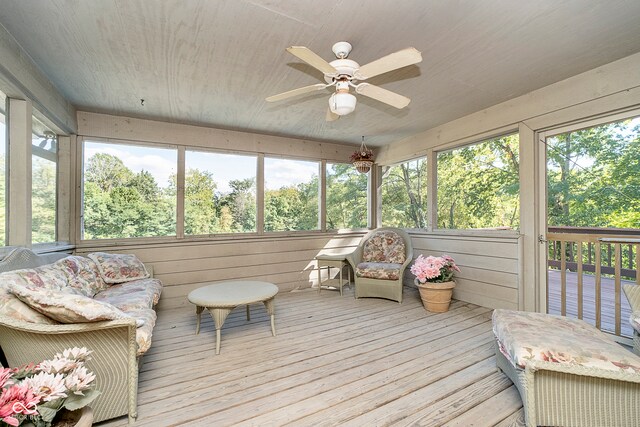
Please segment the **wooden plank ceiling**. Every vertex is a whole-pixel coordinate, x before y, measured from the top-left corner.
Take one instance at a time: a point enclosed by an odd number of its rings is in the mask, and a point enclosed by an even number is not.
[[[100,1],[44,0],[0,0],[0,22],[62,93],[80,110],[92,111],[310,139],[358,144],[361,135],[367,135],[371,146],[381,146],[634,53],[640,50],[640,2],[620,0],[585,0],[520,2],[511,0],[456,1],[424,0],[334,0],[316,1],[268,0],[221,1],[199,0],[104,0]],[[284,51],[290,45],[306,45],[327,60],[333,59],[331,45],[344,39],[354,45],[350,58],[364,64],[410,45],[423,52],[423,63],[374,78],[370,82],[413,98],[407,110],[399,110],[359,95],[355,113],[329,124],[324,120],[329,90],[270,105],[263,100],[270,95],[319,82],[321,74]]]

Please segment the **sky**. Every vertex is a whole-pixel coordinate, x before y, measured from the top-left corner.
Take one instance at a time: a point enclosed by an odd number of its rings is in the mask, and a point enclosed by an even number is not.
[[[152,174],[160,187],[164,188],[168,186],[170,175],[176,173],[177,154],[176,150],[151,147],[86,141],[84,159],[85,165],[90,157],[97,153],[111,154],[120,158],[127,167],[136,173],[145,170]],[[256,171],[257,157],[249,156],[198,151],[187,151],[185,161],[187,169],[199,169],[211,172],[220,192],[226,193],[231,190],[228,184],[230,180],[256,177]],[[275,158],[265,158],[265,189],[276,189],[301,182],[309,182],[313,175],[318,175],[319,169],[318,162],[301,161]]]

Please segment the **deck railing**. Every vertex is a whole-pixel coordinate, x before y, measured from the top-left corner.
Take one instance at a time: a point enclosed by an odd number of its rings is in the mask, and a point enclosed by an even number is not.
[[[570,315],[590,321],[598,328],[619,336],[630,336],[631,332],[624,316],[630,310],[627,302],[622,293],[621,284],[633,282],[640,286],[640,275],[637,270],[640,263],[640,231],[628,229],[585,228],[571,227],[549,227],[547,235],[549,278],[548,282],[547,303],[549,312],[559,311],[561,315]]]

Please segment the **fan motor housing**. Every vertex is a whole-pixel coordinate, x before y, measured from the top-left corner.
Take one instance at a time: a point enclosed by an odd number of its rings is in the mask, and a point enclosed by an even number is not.
[[[334,77],[325,75],[324,78],[327,83],[331,83],[335,80],[339,80],[341,77],[345,77],[349,80],[351,80],[354,74],[360,67],[358,63],[352,60],[346,59],[338,59],[331,62],[330,61],[330,65],[334,67],[337,71],[337,76]]]

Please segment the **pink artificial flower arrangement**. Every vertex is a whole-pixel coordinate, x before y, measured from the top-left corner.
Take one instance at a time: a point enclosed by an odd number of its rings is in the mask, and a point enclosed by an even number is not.
[[[55,355],[53,359],[44,361],[37,365],[32,363],[18,368],[0,368],[0,425],[18,426],[25,422],[31,423],[38,427],[49,427],[58,411],[65,409],[72,411],[82,408],[92,402],[100,393],[91,385],[96,376],[87,370],[83,363],[89,359],[90,352],[85,348],[71,348]]]
[[[460,272],[460,270],[455,263],[453,258],[447,255],[443,255],[440,257],[429,256],[425,258],[423,255],[419,255],[409,270],[415,275],[417,280],[421,283],[429,282],[436,283],[442,283],[451,281],[455,272]]]

